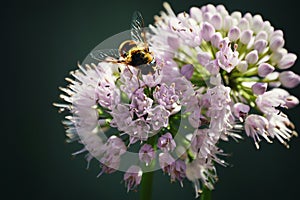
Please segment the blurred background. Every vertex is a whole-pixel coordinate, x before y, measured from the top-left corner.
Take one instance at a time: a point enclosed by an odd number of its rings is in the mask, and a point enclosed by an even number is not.
[[[97,162],[93,162],[89,170],[85,169],[86,163],[82,156],[72,158],[71,153],[81,148],[79,144],[65,144],[64,128],[61,123],[63,115],[58,114],[52,103],[58,101],[59,87],[67,84],[64,79],[70,71],[76,69],[77,62],[82,61],[93,48],[102,41],[115,34],[128,29],[132,13],[136,10],[142,11],[146,24],[153,23],[153,16],[162,10],[162,1],[156,0],[147,1],[139,0],[115,0],[103,1],[96,1],[9,1],[3,2],[0,14],[3,21],[1,30],[4,47],[2,51],[3,61],[2,86],[3,94],[1,99],[2,103],[3,130],[1,167],[2,171],[1,190],[2,195],[8,194],[7,199],[29,199],[33,200],[68,199],[76,200],[83,199],[95,200],[104,199],[138,199],[138,192],[127,192],[122,181],[123,173],[116,173],[95,178],[100,170]],[[236,143],[232,141],[222,145],[231,156],[226,160],[233,165],[226,168],[218,167],[219,181],[213,194],[213,199],[247,200],[253,199],[260,200],[298,199],[298,187],[300,176],[300,147],[299,138],[293,139],[290,143],[291,148],[287,149],[276,141],[273,145],[262,142],[260,150],[256,150],[250,138]],[[270,21],[275,28],[284,30],[287,50],[300,54],[300,32],[298,18],[299,6],[295,5],[293,0],[277,1],[264,1],[260,0],[242,1],[238,0],[226,1],[186,0],[170,1],[175,12],[188,11],[191,6],[201,6],[208,3],[219,4],[224,4],[230,12],[237,10],[254,14],[262,14],[263,18]],[[192,184],[186,180],[182,189],[179,183],[170,184],[169,177],[158,170],[154,176],[153,199],[194,199],[194,192]],[[291,119],[295,123],[299,134],[300,122],[298,107],[287,112]],[[299,87],[289,91],[300,98]],[[292,69],[300,74],[299,60]]]

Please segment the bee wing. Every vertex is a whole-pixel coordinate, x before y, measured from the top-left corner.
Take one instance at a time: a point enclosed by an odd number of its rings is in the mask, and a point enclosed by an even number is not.
[[[144,28],[144,21],[142,16],[140,12],[139,11],[135,11],[132,17],[131,28],[131,38],[139,44],[140,43],[147,45],[146,36],[146,34]]]
[[[118,62],[120,57],[119,51],[116,49],[103,49],[101,50],[96,50],[90,53],[90,56],[94,59],[100,61],[114,62]]]

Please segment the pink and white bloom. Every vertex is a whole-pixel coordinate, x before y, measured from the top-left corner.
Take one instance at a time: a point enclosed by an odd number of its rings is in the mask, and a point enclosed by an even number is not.
[[[235,116],[236,117],[242,122],[243,122],[250,110],[250,106],[247,105],[242,103],[238,103],[234,104],[233,108],[233,112]]]
[[[257,144],[261,141],[260,136],[261,136],[266,139],[270,144],[271,142],[268,137],[268,132],[269,124],[268,120],[264,117],[259,115],[251,114],[245,120],[245,131],[247,135],[248,136],[253,138],[256,148],[259,149],[259,144]]]
[[[221,41],[219,45],[220,49],[221,50],[216,53],[217,62],[218,66],[229,73],[238,65],[239,61],[238,57],[239,55],[238,51],[236,51],[237,47],[237,46],[231,43],[228,38],[225,38],[225,39]]]
[[[161,150],[165,152],[172,151],[175,149],[176,145],[176,144],[171,134],[169,132],[163,135],[159,138],[158,137],[158,141],[157,145]]]
[[[125,186],[127,187],[127,192],[129,192],[129,190],[133,190],[134,189],[140,184],[142,177],[142,170],[139,166],[133,165],[131,166],[130,166],[126,173],[124,175]]]
[[[167,152],[163,152],[165,153],[160,153],[159,156],[159,164],[164,173],[170,174],[172,165],[175,161],[175,159]]]
[[[152,161],[155,157],[155,152],[152,146],[148,144],[145,144],[140,148],[139,153],[139,159],[144,162],[145,162],[146,166],[148,166]]]

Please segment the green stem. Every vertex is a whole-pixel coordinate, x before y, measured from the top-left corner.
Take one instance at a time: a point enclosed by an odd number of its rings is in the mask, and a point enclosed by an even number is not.
[[[210,190],[205,186],[202,187],[201,200],[211,200],[211,190]]]
[[[140,200],[151,200],[152,193],[152,189],[153,173],[155,173],[151,171],[151,172],[144,173],[142,176],[141,188],[140,193]]]

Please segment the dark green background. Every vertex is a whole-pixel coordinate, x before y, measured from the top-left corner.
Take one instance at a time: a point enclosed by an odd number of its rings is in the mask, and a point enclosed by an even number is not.
[[[57,101],[59,93],[57,87],[67,85],[63,77],[68,76],[68,72],[75,69],[77,61],[82,61],[90,50],[103,40],[112,35],[128,29],[132,13],[136,10],[140,10],[144,16],[146,24],[152,23],[154,15],[162,9],[162,1],[113,0],[99,1],[34,1],[12,1],[1,4],[2,59],[2,116],[7,119],[1,121],[5,130],[1,131],[2,136],[1,187],[1,196],[9,195],[6,199],[70,199],[74,200],[81,199],[137,199],[139,193],[133,192],[127,193],[121,180],[123,174],[117,173],[96,178],[99,169],[97,162],[93,162],[90,170],[85,170],[86,163],[81,155],[73,160],[70,154],[81,147],[75,144],[65,144],[64,129],[60,122],[63,118],[52,106],[52,102]],[[256,150],[251,140],[247,138],[238,144],[232,141],[224,146],[225,150],[233,155],[226,160],[235,166],[226,168],[218,167],[219,181],[213,194],[213,200],[224,199],[236,200],[245,199],[299,199],[300,159],[300,148],[299,137],[291,141],[291,149],[287,150],[277,142],[272,145],[262,142],[260,151]],[[256,0],[246,1],[236,0],[234,1],[212,1],[216,3],[223,3],[229,11],[239,10],[243,12],[260,13],[276,27],[284,30],[287,49],[298,54],[300,53],[299,7],[292,0],[276,1],[266,1]],[[168,176],[164,175],[160,171],[155,173],[153,199],[195,199],[192,184],[186,181],[182,190],[177,182],[170,185]],[[170,2],[176,12],[187,10],[192,5],[204,5],[209,1],[190,1],[178,0]],[[299,107],[288,112],[290,116],[300,130]],[[291,91],[300,98],[299,88]],[[293,69],[299,73],[299,60]]]

